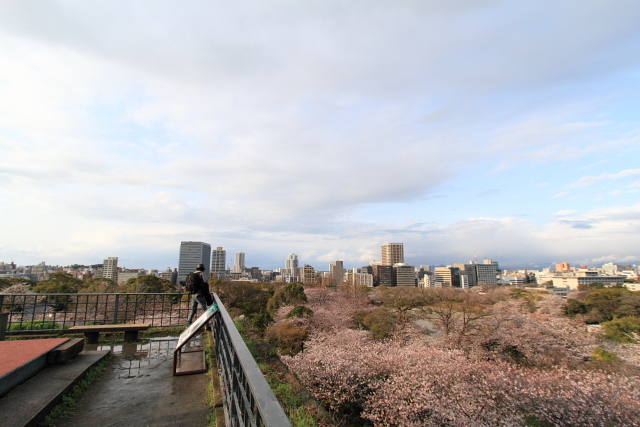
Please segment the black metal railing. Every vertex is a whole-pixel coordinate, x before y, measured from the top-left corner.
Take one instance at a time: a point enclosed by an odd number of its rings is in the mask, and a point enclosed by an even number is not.
[[[164,327],[184,325],[190,310],[190,298],[188,294],[170,293],[98,293],[94,294],[0,294],[0,311],[9,313],[6,327],[7,335],[25,333],[32,331],[51,332],[62,331],[72,326],[92,324],[149,323],[154,327]]]
[[[218,296],[214,294],[215,301],[220,311],[213,317],[213,325],[216,357],[218,366],[225,419],[227,427],[241,426],[246,427],[286,427],[291,425],[287,417],[267,382]]]

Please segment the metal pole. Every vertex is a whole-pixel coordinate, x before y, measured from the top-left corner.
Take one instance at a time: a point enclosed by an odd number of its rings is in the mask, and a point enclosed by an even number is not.
[[[118,315],[119,295],[120,294],[116,294],[115,297],[114,309],[113,314],[113,324],[117,324]]]

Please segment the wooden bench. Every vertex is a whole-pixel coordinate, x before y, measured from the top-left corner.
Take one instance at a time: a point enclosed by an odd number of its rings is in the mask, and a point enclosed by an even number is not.
[[[147,330],[152,324],[114,324],[112,325],[95,325],[75,326],[68,329],[69,332],[84,333],[85,339],[87,344],[97,344],[98,342],[99,334],[103,332],[124,332],[124,342],[135,342],[138,338],[138,332],[142,330]]]

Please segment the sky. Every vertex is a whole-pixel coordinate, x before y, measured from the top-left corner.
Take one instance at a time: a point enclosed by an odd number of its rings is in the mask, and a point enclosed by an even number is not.
[[[281,268],[288,253],[322,271],[335,259],[355,268],[379,259],[382,242],[404,242],[405,261],[413,265],[440,265],[489,258],[514,268],[542,268],[559,261],[598,266],[606,262],[637,263],[640,254],[640,1],[378,1],[374,0],[264,1],[4,1],[0,2],[0,216],[0,261],[29,265],[44,261],[49,265],[96,264],[111,256],[119,256],[119,267],[163,269],[177,267],[180,241],[202,241],[225,248],[229,264],[235,252],[245,252],[247,267]]]

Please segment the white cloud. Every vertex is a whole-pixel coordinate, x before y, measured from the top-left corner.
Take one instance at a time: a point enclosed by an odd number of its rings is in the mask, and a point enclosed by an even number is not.
[[[576,212],[578,212],[575,210],[562,210],[557,212],[553,215],[558,216],[566,216],[571,215]]]
[[[536,3],[524,8],[505,2],[413,2],[380,3],[327,1],[323,2],[250,2],[245,5],[200,2],[160,3],[149,9],[134,3],[1,2],[0,8],[0,177],[4,190],[1,202],[4,223],[13,223],[0,255],[75,261],[72,257],[106,257],[120,251],[138,254],[153,246],[153,257],[167,257],[181,239],[210,239],[249,252],[249,247],[268,261],[295,250],[321,262],[335,256],[359,264],[377,256],[377,245],[393,236],[407,239],[407,247],[416,254],[461,256],[477,248],[525,258],[546,246],[525,246],[541,219],[529,221],[493,217],[481,200],[466,204],[463,192],[452,190],[449,201],[433,201],[426,210],[418,204],[461,175],[472,188],[484,172],[509,169],[514,173],[533,174],[532,182],[558,186],[554,174],[537,174],[537,165],[593,155],[606,156],[638,146],[637,128],[608,113],[629,101],[628,84],[612,81],[639,66],[640,59],[628,53],[638,39],[640,5]],[[348,220],[354,211],[370,205],[392,205],[406,215],[400,226],[377,218],[366,224]],[[572,233],[592,233],[603,223],[573,217],[553,226]],[[449,223],[428,221],[428,214],[455,208],[474,220]],[[618,173],[584,178],[577,183],[636,176],[637,168]],[[503,195],[521,191],[507,182]],[[563,208],[550,200],[550,213]],[[561,191],[551,199],[569,195]]]
[[[587,186],[592,185],[597,182],[605,180],[613,180],[633,176],[640,175],[640,169],[636,169],[624,170],[620,172],[612,174],[602,174],[598,176],[588,176],[581,178],[575,183],[568,185],[568,187],[583,187]]]

